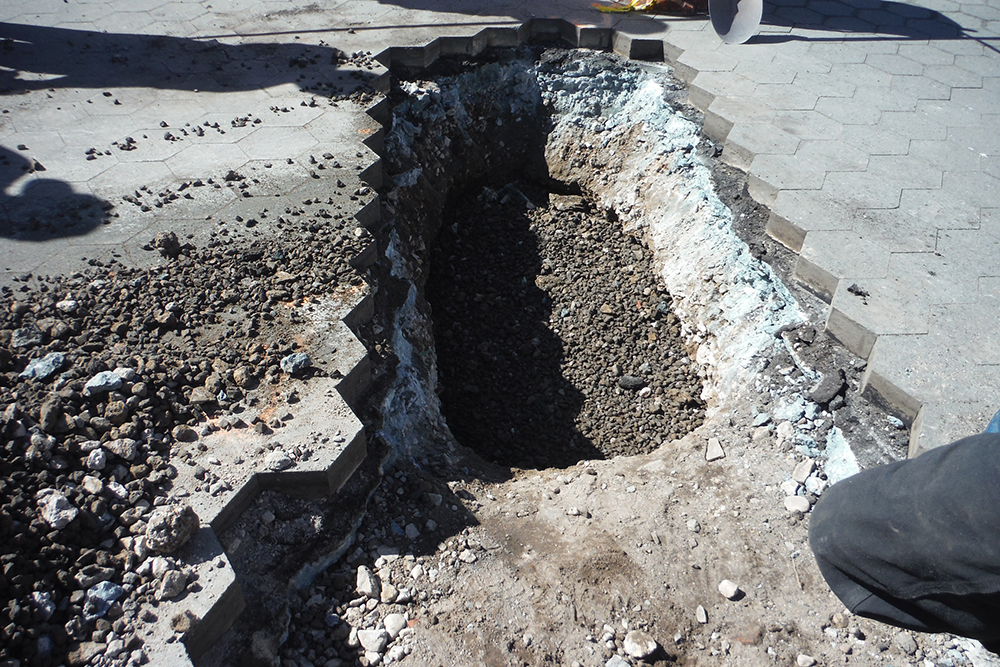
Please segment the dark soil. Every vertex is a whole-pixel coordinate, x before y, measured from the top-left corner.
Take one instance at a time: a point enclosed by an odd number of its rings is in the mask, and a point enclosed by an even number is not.
[[[458,440],[494,462],[519,467],[563,467],[584,460],[647,452],[696,428],[704,420],[697,369],[685,353],[670,297],[654,275],[650,250],[580,196],[551,194],[528,183],[529,199],[514,186],[468,192],[447,211],[433,256],[427,297],[432,306],[444,413]]]

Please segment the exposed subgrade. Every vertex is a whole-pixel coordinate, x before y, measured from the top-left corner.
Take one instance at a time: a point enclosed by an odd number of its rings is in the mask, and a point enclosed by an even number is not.
[[[568,465],[582,459],[648,451],[701,425],[704,411],[726,412],[726,398],[766,366],[776,344],[775,331],[802,324],[805,319],[788,290],[731,230],[731,212],[714,194],[709,170],[698,156],[699,126],[682,113],[683,92],[664,67],[641,66],[604,53],[552,51],[501,53],[494,62],[450,66],[458,72],[429,81],[403,81],[397,86],[393,127],[386,140],[394,187],[385,199],[393,218],[387,255],[398,280],[395,334],[400,362],[397,385],[383,404],[385,440],[409,452],[441,449],[419,445],[457,438],[493,460],[523,466]]]

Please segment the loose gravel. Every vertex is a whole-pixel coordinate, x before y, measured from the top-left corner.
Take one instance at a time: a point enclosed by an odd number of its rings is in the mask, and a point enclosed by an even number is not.
[[[161,252],[167,263],[147,269],[93,261],[89,270],[62,277],[22,276],[14,288],[2,289],[6,307],[0,315],[0,534],[0,659],[42,665],[90,661],[89,652],[103,653],[101,665],[143,663],[141,631],[146,606],[200,587],[192,571],[168,555],[184,541],[177,531],[198,523],[181,509],[169,511],[168,496],[182,447],[199,447],[197,440],[211,430],[207,417],[227,417],[226,423],[242,424],[239,415],[282,377],[281,361],[298,350],[291,334],[300,317],[288,304],[305,304],[340,287],[359,286],[363,279],[350,263],[368,242],[367,233],[332,201],[307,200],[279,211],[260,210],[259,219],[219,221],[201,248],[166,231],[148,240],[147,252]],[[261,423],[252,425],[262,430],[281,425]]]
[[[645,453],[698,427],[705,418],[698,369],[686,352],[670,297],[652,269],[652,254],[640,238],[628,232],[581,196],[553,194],[530,184],[519,187],[484,188],[460,199],[446,214],[433,255],[427,294],[432,307],[444,414],[457,439],[493,462],[522,467],[568,466],[581,460]]]

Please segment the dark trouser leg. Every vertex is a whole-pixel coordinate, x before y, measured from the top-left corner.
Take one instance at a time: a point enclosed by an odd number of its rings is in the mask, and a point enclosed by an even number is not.
[[[926,454],[919,459],[865,471],[830,488],[815,507],[810,520],[810,543],[827,583],[851,612],[889,624],[922,632],[948,632],[981,640],[991,651],[1000,648],[1000,596],[991,579],[1000,568],[1000,559],[994,560],[982,543],[993,542],[1000,509],[988,506],[984,517],[970,516],[963,504],[980,503],[962,493],[962,481],[983,457],[974,456],[975,446],[948,453]],[[937,513],[969,520],[970,524],[928,521],[927,516]],[[954,487],[941,478],[954,473],[957,477]],[[956,514],[955,503],[962,503],[963,514]],[[962,575],[956,579],[949,572],[948,567]],[[1000,452],[992,448],[991,457],[1000,456]],[[981,582],[979,590],[969,590]]]

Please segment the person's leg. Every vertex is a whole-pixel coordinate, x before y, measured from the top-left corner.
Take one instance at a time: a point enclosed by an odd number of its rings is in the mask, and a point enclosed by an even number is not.
[[[949,632],[982,640],[989,647],[1000,643],[1000,529],[1000,456],[998,435],[980,435],[932,451],[916,459],[866,470],[831,487],[817,502],[810,519],[810,544],[826,582],[851,612],[892,625],[923,632]],[[964,489],[975,489],[984,497],[970,498]]]

